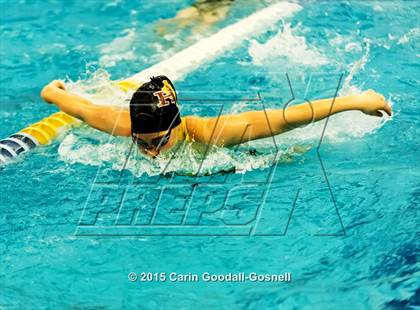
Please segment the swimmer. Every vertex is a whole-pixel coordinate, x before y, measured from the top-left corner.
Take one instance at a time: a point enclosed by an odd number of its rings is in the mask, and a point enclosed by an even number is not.
[[[184,141],[198,143],[204,145],[215,145],[223,147],[228,147],[254,140],[281,134],[296,128],[324,119],[330,115],[353,110],[357,110],[369,115],[381,117],[383,111],[390,116],[392,112],[390,106],[385,100],[383,96],[371,90],[366,91],[361,94],[340,97],[336,98],[331,110],[332,99],[323,99],[297,105],[290,106],[285,109],[259,110],[229,115],[223,115],[219,117],[180,116],[175,88],[167,76],[157,76],[139,87],[131,98],[129,109],[125,109],[116,107],[95,105],[88,100],[67,91],[63,82],[59,80],[53,81],[44,87],[40,96],[48,103],[53,103],[62,111],[85,122],[90,126],[99,130],[113,135],[130,137],[142,153],[154,159],[161,152],[168,151]]]
[[[169,32],[173,33],[174,29],[180,29],[192,26],[194,32],[199,33],[203,32],[210,28],[211,26],[220,21],[225,19],[229,11],[231,6],[234,2],[234,0],[197,0],[193,5],[184,9],[180,10],[174,18],[161,20],[156,27],[156,31],[159,35],[163,36]]]

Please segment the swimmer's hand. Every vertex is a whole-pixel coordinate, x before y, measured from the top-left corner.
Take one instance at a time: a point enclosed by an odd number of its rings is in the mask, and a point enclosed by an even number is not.
[[[43,88],[41,92],[41,96],[46,102],[51,104],[53,102],[48,94],[57,89],[66,90],[64,82],[60,80],[54,80],[48,84]]]
[[[66,90],[64,82],[60,80],[56,80],[52,81],[49,85],[50,85],[54,87],[56,87],[63,90]]]
[[[385,100],[384,96],[370,89],[357,96],[360,105],[359,109],[365,114],[375,116],[382,117],[383,115],[382,111],[386,113],[389,116],[391,116],[392,112],[391,106]]]

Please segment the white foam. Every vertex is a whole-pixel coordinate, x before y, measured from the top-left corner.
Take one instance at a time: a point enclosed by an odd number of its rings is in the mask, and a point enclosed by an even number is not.
[[[252,40],[248,51],[253,60],[253,63],[258,66],[266,65],[275,62],[280,57],[286,57],[288,61],[297,64],[313,67],[317,67],[328,63],[327,59],[313,46],[308,46],[304,37],[294,35],[290,26],[290,24],[286,24],[283,30],[278,32],[275,36],[264,43],[260,43],[256,40]]]
[[[89,78],[85,80],[72,81],[70,80],[66,84],[68,91],[79,95],[89,100],[97,105],[103,105],[124,107],[128,107],[129,101],[129,97],[130,99],[133,91],[124,92],[111,81],[109,73],[105,69],[100,69],[92,73],[88,73]]]
[[[365,65],[369,58],[370,49],[371,41],[368,39],[364,39],[363,41],[365,44],[366,48],[364,53],[361,58],[349,65],[349,73],[346,78],[342,86],[340,91],[340,95],[348,95],[358,93],[362,92],[361,91],[361,90],[351,84],[351,82],[354,76],[359,72],[364,69]]]
[[[418,27],[410,29],[407,33],[406,33],[401,36],[392,34],[393,33],[388,33],[388,39],[391,41],[397,41],[397,45],[404,45],[412,41],[418,42],[419,36],[420,38],[420,28]]]
[[[163,154],[159,155],[159,160],[151,160],[141,155],[134,149],[126,165],[125,162],[129,152],[131,141],[129,138],[120,138],[112,137],[106,142],[97,140],[97,144],[92,142],[92,132],[88,133],[83,127],[66,136],[61,143],[58,151],[60,159],[68,163],[79,163],[94,166],[99,166],[103,169],[109,168],[119,171],[124,167],[136,176],[147,175],[158,175],[164,172],[166,173],[175,172],[179,174],[194,175],[198,173],[200,175],[206,175],[216,173],[222,171],[234,171],[241,173],[255,169],[265,168],[271,166],[274,160],[277,162],[290,161],[290,157],[294,155],[292,150],[285,148],[284,147],[275,158],[275,149],[262,140],[252,142],[251,145],[243,145],[240,150],[236,151],[224,148],[213,147],[203,161],[203,154],[197,151],[189,144],[185,143],[175,157],[172,160],[171,153]],[[247,151],[249,147],[254,147],[258,148],[259,155],[250,155]]]
[[[384,10],[384,8],[379,4],[374,4],[372,8],[373,8],[374,11],[379,12],[383,12]]]
[[[339,143],[354,139],[355,138],[360,138],[377,130],[388,118],[380,118],[366,115],[361,112],[355,111],[350,111],[335,115],[330,117],[322,140],[328,143]],[[303,128],[299,128],[276,137],[276,141],[281,144],[287,144],[287,145],[303,143],[315,144],[319,142],[325,125],[326,119],[310,125]]]
[[[104,7],[106,8],[111,7],[116,7],[120,5],[122,1],[123,0],[114,0],[112,1],[108,1],[105,5]]]
[[[136,33],[134,28],[128,28],[123,31],[123,36],[116,38],[110,42],[99,46],[100,54],[102,55],[99,59],[99,63],[101,67],[111,67],[116,66],[118,62],[125,60],[135,60],[136,58],[134,51],[136,39]]]
[[[405,44],[411,41],[417,41],[417,43],[420,36],[420,28],[414,28],[412,29],[401,37],[399,38],[397,44],[402,45],[400,44]]]

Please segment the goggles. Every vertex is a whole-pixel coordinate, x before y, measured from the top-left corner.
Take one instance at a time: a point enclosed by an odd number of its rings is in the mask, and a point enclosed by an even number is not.
[[[132,139],[133,143],[137,145],[139,147],[146,150],[154,149],[158,150],[162,147],[167,144],[170,138],[172,127],[170,127],[168,131],[164,136],[155,138],[150,141],[150,143],[147,142],[137,137],[132,134]]]

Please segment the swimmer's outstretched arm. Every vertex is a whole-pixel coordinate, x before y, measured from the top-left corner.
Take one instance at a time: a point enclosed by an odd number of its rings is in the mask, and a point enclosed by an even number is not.
[[[336,98],[333,105],[333,99],[323,99],[298,105],[290,106],[284,109],[247,112],[235,115],[224,115],[220,117],[208,118],[189,117],[188,121],[191,125],[193,139],[203,143],[208,143],[223,146],[230,146],[253,140],[274,136],[304,125],[321,120],[331,115],[346,111],[357,110],[369,115],[382,116],[381,110],[391,116],[391,107],[385,100],[383,96],[371,90],[369,90],[359,95],[346,96]]]
[[[113,107],[96,105],[84,98],[66,91],[64,83],[56,79],[44,87],[41,92],[41,96],[47,103],[53,103],[61,110],[66,113],[83,121],[92,127],[105,132],[118,136],[130,136],[131,132],[131,123],[129,111],[124,109]]]

